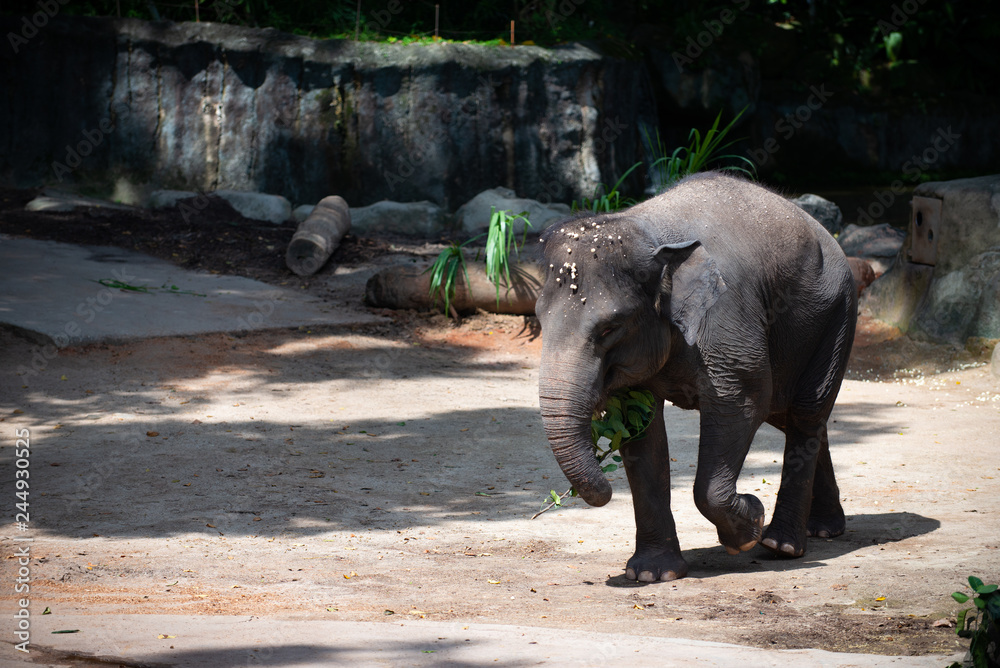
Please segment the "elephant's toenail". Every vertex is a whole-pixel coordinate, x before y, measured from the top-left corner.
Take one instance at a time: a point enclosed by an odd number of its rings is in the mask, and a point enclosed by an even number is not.
[[[660,581],[669,581],[677,579],[677,574],[673,571],[668,571],[660,574]]]
[[[795,555],[795,547],[790,544],[786,543],[781,546],[781,551],[787,554],[791,555]]]
[[[767,538],[763,540],[763,544],[767,547],[771,549],[777,549],[777,541],[771,538]]]
[[[829,538],[830,536],[830,532],[825,530],[821,530],[818,534],[819,537],[824,538]]]
[[[635,571],[631,568],[626,569],[626,578],[631,580],[635,580],[637,579]]]
[[[740,552],[740,550],[727,546],[724,547],[729,555],[738,555]]]
[[[643,571],[638,575],[638,580],[644,582],[652,582],[656,579],[653,576],[652,572],[648,571]]]
[[[740,551],[748,551],[756,545],[757,541],[752,539],[751,541],[747,542],[740,546]]]

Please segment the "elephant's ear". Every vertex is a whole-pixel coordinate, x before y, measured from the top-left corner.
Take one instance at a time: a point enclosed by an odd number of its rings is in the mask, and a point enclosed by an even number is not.
[[[694,240],[673,244],[666,244],[656,249],[656,259],[664,265],[661,280],[661,308],[668,313],[671,321],[678,327],[689,346],[694,343],[706,314],[727,288],[714,260],[698,240]]]

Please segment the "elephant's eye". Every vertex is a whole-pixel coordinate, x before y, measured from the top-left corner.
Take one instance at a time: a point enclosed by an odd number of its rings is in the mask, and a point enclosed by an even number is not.
[[[604,339],[611,335],[616,329],[612,326],[607,327],[603,328],[599,335],[601,339]]]

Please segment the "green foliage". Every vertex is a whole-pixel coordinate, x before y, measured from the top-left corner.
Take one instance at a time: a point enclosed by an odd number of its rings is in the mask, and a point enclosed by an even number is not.
[[[467,285],[469,281],[463,250],[464,246],[479,237],[475,237],[459,245],[453,242],[441,252],[433,264],[424,273],[431,272],[430,293],[433,299],[432,304],[436,306],[439,293],[443,297],[445,314],[452,311],[451,301],[455,298],[455,282],[460,268],[466,277]]]
[[[170,294],[188,295],[201,297],[205,297],[208,295],[188,290],[183,290],[174,284],[169,286],[165,283],[159,287],[153,286],[138,286],[130,284],[114,279],[100,279],[94,281],[106,287],[119,290],[125,292],[138,292],[146,294],[154,294],[150,291],[160,290]]]
[[[903,40],[903,34],[897,31],[893,31],[883,38],[887,58],[891,64],[900,60]]]
[[[721,110],[710,129],[703,135],[696,128],[692,128],[689,134],[689,145],[678,147],[668,156],[657,131],[656,144],[647,135],[646,140],[653,147],[654,153],[659,156],[650,167],[651,172],[655,173],[654,181],[661,189],[665,189],[685,176],[699,172],[711,165],[724,160],[737,160],[747,164],[750,169],[736,165],[725,165],[717,168],[723,171],[734,171],[743,173],[753,179],[756,175],[756,165],[749,159],[741,155],[721,153],[726,149],[739,141],[738,139],[723,143],[731,130],[745,111],[745,106],[724,128],[719,129],[722,114]]]
[[[591,433],[595,455],[603,473],[609,473],[617,470],[622,461],[619,451],[622,445],[641,438],[652,422],[654,415],[652,411],[657,402],[650,391],[635,391],[628,388],[621,388],[613,394],[607,403],[604,411],[592,414]],[[543,508],[531,518],[533,519],[553,507],[561,507],[563,499],[568,496],[577,496],[575,489],[571,488],[561,495],[551,489],[543,504]],[[609,442],[604,445],[600,442],[603,437]],[[610,457],[611,463],[604,464]]]
[[[601,194],[595,193],[594,199],[584,198],[579,201],[573,200],[572,211],[590,210],[594,213],[609,213],[632,206],[637,202],[633,199],[622,197],[619,188],[630,173],[643,164],[642,162],[637,162],[622,175],[611,190]],[[602,184],[598,190],[607,187]]]
[[[598,462],[602,464],[609,457],[615,462],[601,467],[604,474],[617,470],[621,458],[616,453],[624,443],[641,438],[652,421],[655,399],[650,391],[637,391],[621,388],[609,399],[603,412],[593,414],[591,424],[591,434]],[[603,447],[599,442],[602,437],[608,439],[609,443]]]
[[[510,273],[510,260],[511,250],[516,255],[519,251],[513,224],[518,219],[523,220],[525,226],[520,246],[524,244],[530,223],[525,212],[513,214],[509,211],[497,211],[492,207],[491,218],[487,232],[476,236],[460,244],[453,242],[441,252],[435,261],[424,273],[431,272],[430,293],[436,307],[438,295],[443,297],[445,314],[450,312],[457,318],[452,308],[457,277],[460,269],[465,276],[466,286],[470,283],[463,248],[486,235],[487,239],[485,254],[487,276],[497,289],[497,305],[499,306],[501,282],[505,281],[508,291],[512,285]]]
[[[531,225],[525,212],[513,215],[508,211],[497,211],[494,206],[491,210],[491,218],[487,234],[487,241],[485,250],[486,270],[487,278],[496,286],[496,298],[498,308],[500,300],[500,281],[504,278],[508,291],[512,285],[510,274],[509,260],[512,249],[515,255],[519,255],[519,246],[517,242],[513,223],[519,219],[525,222],[520,246],[524,244],[528,229]]]
[[[974,596],[959,592],[955,592],[950,596],[961,605],[972,600],[973,606],[962,610],[957,614],[956,632],[958,636],[971,639],[969,651],[975,668],[985,668],[1000,659],[1000,647],[996,644],[1000,634],[1000,595],[997,584],[986,585],[979,577],[971,576],[967,579]],[[951,666],[960,666],[956,663]]]

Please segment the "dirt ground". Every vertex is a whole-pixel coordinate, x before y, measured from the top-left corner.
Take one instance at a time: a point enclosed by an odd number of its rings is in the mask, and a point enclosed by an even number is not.
[[[989,346],[951,347],[916,343],[878,324],[864,321],[831,427],[832,453],[848,518],[848,532],[835,540],[812,539],[804,558],[779,561],[760,548],[731,558],[691,498],[698,433],[697,414],[667,407],[666,418],[673,459],[673,507],[690,576],[678,582],[646,585],[626,581],[623,570],[635,539],[631,502],[623,472],[610,474],[616,495],[608,506],[591,509],[577,499],[531,520],[550,491],[568,488],[547,446],[538,413],[537,386],[540,340],[534,319],[479,314],[456,326],[443,316],[379,311],[391,318],[385,325],[354,330],[304,329],[199,336],[63,349],[40,376],[25,378],[12,372],[32,354],[33,343],[0,331],[0,426],[4,470],[11,471],[15,429],[31,432],[32,603],[58,614],[146,613],[223,614],[388,622],[401,619],[503,623],[713,640],[774,648],[808,648],[888,654],[954,653],[968,646],[947,625],[960,607],[948,596],[972,574],[994,583],[1000,578],[1000,383],[985,364]],[[354,239],[354,253],[301,286],[360,309],[364,280],[375,268],[434,249]],[[759,496],[770,514],[779,477],[783,437],[767,425],[759,432],[739,485]],[[31,219],[0,215],[0,232],[44,236],[57,233],[52,215]],[[280,251],[258,260],[229,271],[276,282],[299,280],[280,270]],[[11,581],[17,568],[7,525],[0,579]],[[8,588],[0,594],[3,616],[16,604]],[[127,229],[127,221],[103,243],[118,243]],[[239,246],[250,232],[231,225]],[[186,243],[201,250],[197,233]]]

